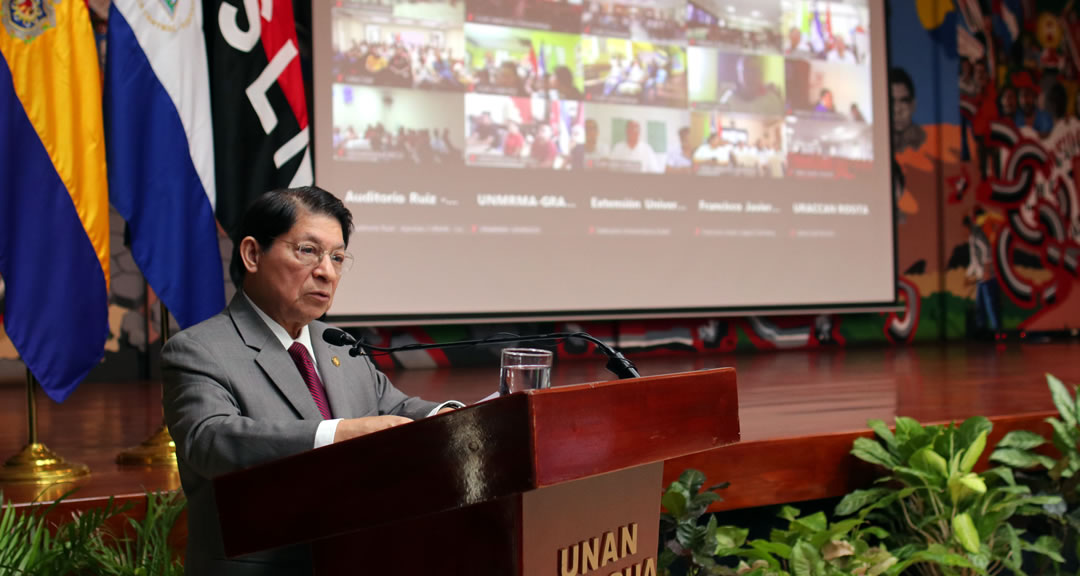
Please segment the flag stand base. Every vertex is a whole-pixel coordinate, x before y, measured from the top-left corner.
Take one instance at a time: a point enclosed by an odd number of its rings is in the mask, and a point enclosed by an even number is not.
[[[67,462],[63,457],[55,453],[44,444],[35,442],[27,445],[19,452],[8,460],[0,470],[0,483],[32,483],[47,484],[66,481],[88,476],[90,471],[87,466],[80,464]]]
[[[49,484],[73,480],[90,475],[90,469],[82,464],[70,463],[38,440],[36,397],[37,380],[27,368],[27,410],[28,444],[19,452],[6,461],[0,469],[0,483],[26,483]]]
[[[121,452],[117,457],[117,464],[128,466],[177,467],[175,443],[172,438],[167,427],[163,424],[156,432],[139,445]]]
[[[177,464],[175,443],[166,425],[162,424],[153,434],[139,445],[125,450],[118,455],[116,460],[117,464],[124,466],[169,467],[176,469]],[[159,300],[161,325],[160,332],[163,346],[167,341],[169,336],[169,312],[163,301]]]

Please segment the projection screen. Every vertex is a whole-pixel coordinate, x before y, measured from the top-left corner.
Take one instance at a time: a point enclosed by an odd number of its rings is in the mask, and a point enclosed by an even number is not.
[[[400,321],[498,317],[571,317],[890,304],[895,300],[894,236],[884,7],[876,0],[339,0],[314,3],[314,140],[316,183],[344,199],[357,225],[349,247],[357,263],[341,281],[330,315],[340,321]]]

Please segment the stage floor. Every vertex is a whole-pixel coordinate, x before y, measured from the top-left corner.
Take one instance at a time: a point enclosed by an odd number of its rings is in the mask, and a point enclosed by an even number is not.
[[[865,431],[867,418],[890,420],[899,414],[927,422],[958,420],[978,414],[994,417],[1021,416],[1038,419],[1053,407],[1043,374],[1050,372],[1070,383],[1080,383],[1080,344],[1014,344],[999,347],[992,344],[880,348],[672,357],[637,361],[641,373],[647,375],[734,366],[738,376],[742,444],[760,446],[759,451],[786,439],[830,437]],[[73,498],[94,498],[180,488],[178,475],[173,471],[123,468],[114,463],[117,453],[149,436],[161,422],[160,386],[157,382],[85,383],[61,406],[39,397],[39,439],[64,456],[91,466],[91,477],[77,484]],[[434,400],[451,399],[472,403],[497,389],[498,367],[446,370],[413,370],[390,373],[392,381],[404,391]],[[0,459],[12,455],[26,442],[24,386],[0,385]],[[611,380],[599,359],[562,363],[553,370],[554,385]],[[40,487],[3,485],[4,498],[24,503],[39,496]],[[742,463],[733,457],[729,464],[710,468],[710,479],[730,480]],[[734,499],[731,506],[760,502]],[[677,473],[675,462],[666,476]]]

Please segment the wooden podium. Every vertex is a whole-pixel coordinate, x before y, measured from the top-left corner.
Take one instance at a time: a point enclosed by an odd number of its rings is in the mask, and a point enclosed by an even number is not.
[[[654,575],[659,523],[662,466],[664,460],[733,443],[739,440],[738,400],[734,368],[563,387],[506,396],[463,409],[223,476],[214,481],[226,553],[231,557],[302,542],[311,546],[315,574],[457,574],[475,576],[518,576]]]

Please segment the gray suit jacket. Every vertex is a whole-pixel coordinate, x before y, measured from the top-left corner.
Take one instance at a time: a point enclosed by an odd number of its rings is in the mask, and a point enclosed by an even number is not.
[[[186,574],[202,576],[287,575],[311,573],[308,546],[293,547],[227,560],[224,555],[212,479],[219,475],[313,449],[316,430],[322,418],[291,357],[242,294],[238,293],[225,311],[172,337],[163,349],[164,403],[165,420],[176,443],[181,482],[189,504]],[[308,326],[318,367],[334,418],[351,418],[391,414],[417,419],[425,417],[437,404],[408,396],[397,390],[367,357],[350,357],[345,348],[333,349],[321,339],[328,325],[317,321]],[[280,486],[282,498],[299,498],[308,487]],[[340,366],[331,360],[336,355]]]

